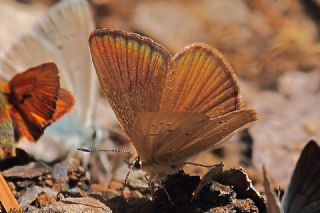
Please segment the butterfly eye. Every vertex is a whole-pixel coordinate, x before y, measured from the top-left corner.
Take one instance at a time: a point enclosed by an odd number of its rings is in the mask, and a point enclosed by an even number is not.
[[[138,169],[137,170],[142,168],[142,162],[140,158],[138,158],[140,157],[136,158],[135,162],[134,162],[133,167],[134,169]]]

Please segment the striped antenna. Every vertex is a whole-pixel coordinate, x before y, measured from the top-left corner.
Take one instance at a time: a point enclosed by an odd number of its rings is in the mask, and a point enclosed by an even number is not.
[[[135,155],[131,152],[122,150],[118,150],[102,149],[97,149],[81,148],[76,148],[80,151],[87,152],[109,152],[120,153],[124,153],[128,154],[132,156]]]

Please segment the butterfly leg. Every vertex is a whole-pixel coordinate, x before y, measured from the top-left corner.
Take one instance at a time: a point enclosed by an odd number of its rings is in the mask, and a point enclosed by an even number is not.
[[[121,200],[120,198],[117,203],[117,208],[120,209],[121,209],[121,205],[122,203],[121,201],[122,199],[125,200],[124,193],[125,187],[127,186],[128,182],[129,176],[133,168],[133,166],[131,166],[130,165],[129,170],[126,175],[124,180],[123,187],[122,187],[120,196]]]
[[[151,201],[153,201],[155,196],[154,197],[155,192],[154,194],[154,188],[155,188],[154,184],[152,184],[149,180],[149,178],[145,175],[144,177],[148,185],[148,189],[150,190],[151,196]]]

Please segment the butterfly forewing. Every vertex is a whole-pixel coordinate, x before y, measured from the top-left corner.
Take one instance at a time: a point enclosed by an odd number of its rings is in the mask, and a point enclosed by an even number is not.
[[[297,164],[295,168],[288,188],[283,200],[283,208],[284,212],[301,213],[305,213],[320,212],[320,153],[320,149],[316,142],[310,141],[303,150],[301,154]]]
[[[115,113],[126,133],[130,136],[132,135],[132,127],[136,118],[140,113],[150,111],[159,111],[160,102],[165,80],[170,64],[171,56],[165,48],[157,44],[150,39],[133,33],[128,33],[118,30],[113,31],[106,29],[101,30],[96,30],[90,37],[90,47],[93,60],[101,85]]]
[[[15,125],[20,133],[26,136],[29,140],[34,141],[38,139],[42,134],[44,129],[50,122],[55,112],[56,106],[56,102],[58,98],[60,89],[58,71],[54,63],[47,63],[30,69],[15,76],[9,83],[10,90],[9,103],[13,105],[11,112]],[[21,134],[17,137],[20,138]]]
[[[44,123],[51,118],[53,113],[54,113],[59,92],[59,79],[57,67],[52,63],[47,63],[34,68],[32,68],[25,72],[17,75],[9,82],[10,88],[11,97],[10,98],[13,104],[20,110],[25,113],[29,113],[28,117],[33,121],[41,126],[46,124]]]
[[[182,112],[189,111],[203,113],[210,117],[214,117],[228,113],[238,109],[241,107],[238,80],[234,72],[229,64],[220,52],[205,44],[201,43],[195,43],[186,47],[179,53],[175,55],[174,60],[173,71],[167,80],[163,99],[161,103],[161,110],[168,111]]]

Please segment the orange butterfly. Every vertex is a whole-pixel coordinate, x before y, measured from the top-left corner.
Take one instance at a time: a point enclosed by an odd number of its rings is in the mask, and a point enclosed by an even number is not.
[[[28,140],[34,142],[43,134],[45,128],[70,110],[74,103],[73,96],[67,91],[61,88],[60,85],[57,66],[53,63],[46,63],[30,69],[13,77],[8,83],[2,83],[0,87],[0,158],[8,156],[15,156],[15,149],[14,142],[19,140],[24,137]]]
[[[186,47],[179,53],[173,56],[162,46],[149,38],[119,30],[100,29],[93,32],[89,40],[93,61],[102,87],[122,127],[130,139],[139,156],[142,168],[150,177],[150,183],[157,182],[168,175],[176,172],[184,166],[186,159],[202,151],[216,147],[224,142],[238,130],[248,127],[253,121],[257,120],[256,111],[249,109],[242,109],[238,80],[230,65],[218,51],[203,43],[195,43]]]

